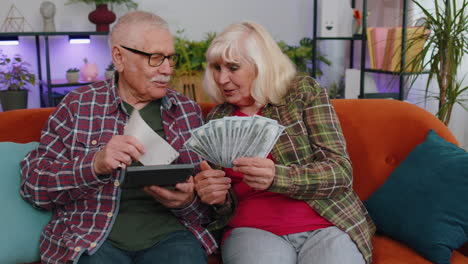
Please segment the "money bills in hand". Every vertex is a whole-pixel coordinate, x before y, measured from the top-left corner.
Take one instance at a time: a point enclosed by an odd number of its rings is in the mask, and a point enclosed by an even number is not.
[[[232,167],[232,161],[239,157],[260,157],[264,158],[268,155],[284,129],[284,127],[275,120],[260,116],[256,115],[252,117],[225,117],[221,119],[212,120],[208,123],[198,128],[191,131],[191,138],[184,144],[187,148],[199,154],[202,158],[220,166],[230,168]]]

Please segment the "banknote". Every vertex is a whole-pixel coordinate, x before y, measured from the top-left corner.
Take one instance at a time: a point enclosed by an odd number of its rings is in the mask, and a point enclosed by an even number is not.
[[[284,130],[284,126],[280,125],[276,120],[270,119],[262,116],[254,115],[255,116],[243,117],[232,116],[219,119],[215,119],[202,126],[191,131],[191,137],[186,141],[185,146],[189,149],[200,155],[202,158],[220,166],[228,168],[232,167],[233,160],[240,157],[260,157],[265,158],[271,151],[279,137]]]

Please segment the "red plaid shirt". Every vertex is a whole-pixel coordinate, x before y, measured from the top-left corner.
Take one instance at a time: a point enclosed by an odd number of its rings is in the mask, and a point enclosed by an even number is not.
[[[115,83],[103,81],[79,88],[69,93],[51,115],[42,132],[39,147],[28,154],[21,163],[22,170],[21,195],[34,206],[53,211],[53,217],[44,229],[41,237],[40,248],[42,262],[51,263],[64,263],[71,260],[75,263],[86,250],[90,255],[94,253],[106,239],[112,227],[115,218],[118,213],[121,189],[119,187],[124,175],[116,172],[104,176],[95,174],[92,166],[95,155],[114,135],[122,134],[129,115],[122,106],[121,98],[117,95]],[[200,157],[186,149],[183,144],[190,136],[190,130],[203,124],[201,109],[197,104],[175,91],[169,90],[162,101],[162,117],[166,139],[181,155],[175,163],[190,163],[199,165]],[[211,234],[202,226],[209,222],[209,207],[202,203],[197,198],[186,208],[171,211],[200,241],[209,255],[218,246]]]

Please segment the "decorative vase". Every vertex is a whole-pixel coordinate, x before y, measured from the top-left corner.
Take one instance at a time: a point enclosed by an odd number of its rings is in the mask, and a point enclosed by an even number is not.
[[[0,91],[0,101],[4,112],[5,111],[6,111],[18,109],[23,109],[27,108],[28,94],[28,90],[2,90],[4,91]]]
[[[81,80],[85,82],[91,82],[95,81],[98,74],[98,69],[96,63],[86,63],[80,68],[80,72]]]
[[[92,23],[96,24],[96,31],[99,32],[108,32],[109,30],[109,25],[115,21],[116,20],[116,16],[113,12],[109,10],[107,4],[100,4],[96,6],[96,10],[92,11],[89,15],[88,18]]]

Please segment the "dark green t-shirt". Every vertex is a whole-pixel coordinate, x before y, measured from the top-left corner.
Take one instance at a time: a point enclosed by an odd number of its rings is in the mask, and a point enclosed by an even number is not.
[[[111,244],[123,250],[132,251],[144,250],[152,246],[159,241],[161,237],[171,232],[179,230],[184,230],[185,228],[169,210],[141,189],[122,189],[119,213],[116,217],[115,221],[108,239]],[[157,100],[150,103],[140,110],[140,114],[143,120],[157,133],[162,137],[165,138],[161,115],[161,100]],[[130,114],[133,110],[132,106],[124,102],[125,107]],[[141,165],[139,162],[135,162],[130,166]]]

